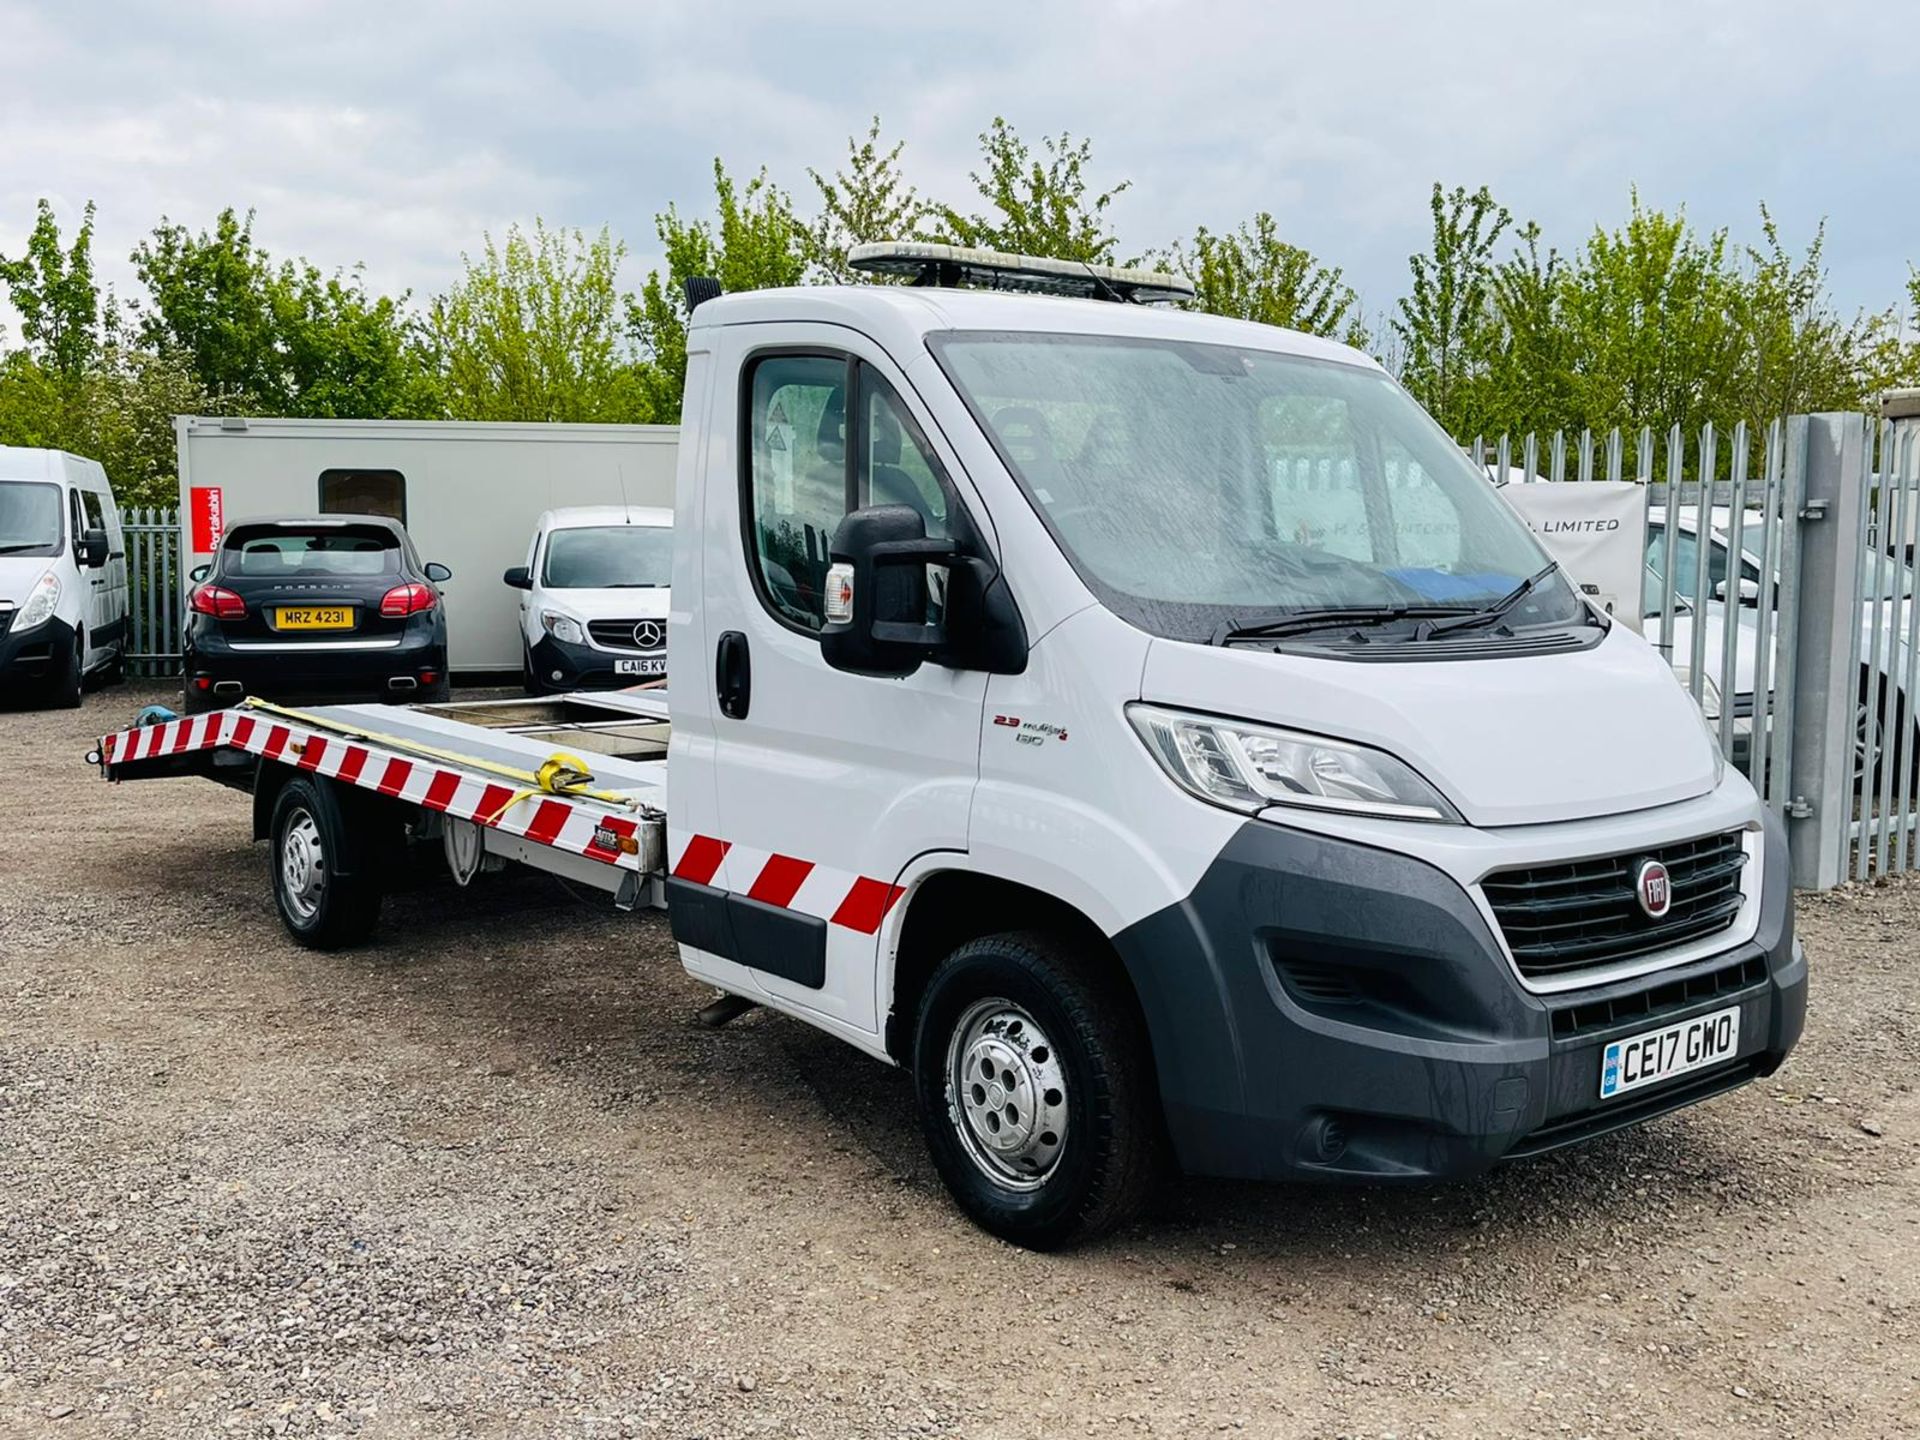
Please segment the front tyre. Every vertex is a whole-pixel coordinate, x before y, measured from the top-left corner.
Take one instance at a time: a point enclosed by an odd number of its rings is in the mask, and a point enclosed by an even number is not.
[[[1115,962],[1085,957],[1076,946],[1050,934],[1019,932],[972,940],[943,961],[928,984],[916,1029],[914,1063],[919,1118],[935,1164],[955,1200],[983,1228],[1023,1247],[1052,1249],[1094,1238],[1139,1213],[1158,1178],[1162,1146],[1158,1097],[1144,1026]]]
[[[85,671],[85,631],[76,630],[71,653],[54,678],[52,693],[53,704],[58,708],[68,709],[79,708],[84,701]]]
[[[377,865],[359,863],[375,854],[371,830],[377,819],[370,805],[359,803],[344,807],[338,788],[328,781],[299,777],[287,781],[276,798],[270,831],[272,842],[271,876],[275,901],[285,928],[297,944],[326,951],[353,945],[365,939],[377,921],[382,897]]]

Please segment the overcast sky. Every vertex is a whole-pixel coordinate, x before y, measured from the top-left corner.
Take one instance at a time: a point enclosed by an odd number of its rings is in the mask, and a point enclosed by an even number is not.
[[[327,268],[362,260],[374,287],[431,294],[487,230],[533,219],[616,231],[632,248],[626,281],[636,288],[656,250],[651,217],[668,202],[703,211],[713,156],[747,172],[762,164],[804,201],[807,165],[831,169],[876,112],[924,192],[960,195],[985,124],[1001,113],[1029,138],[1064,129],[1093,138],[1098,179],[1134,181],[1113,212],[1125,254],[1270,209],[1285,237],[1344,267],[1372,317],[1402,292],[1408,253],[1424,245],[1430,182],[1486,184],[1519,216],[1536,218],[1562,249],[1624,214],[1630,185],[1651,202],[1750,237],[1764,198],[1796,246],[1826,216],[1834,292],[1846,307],[1891,304],[1920,253],[1920,21],[1902,5],[1771,0],[1613,0],[1575,7],[1533,0],[1151,3],[721,4],[358,0],[0,0],[0,253],[17,254],[41,195],[71,224],[87,199],[97,202],[100,269],[125,294],[133,289],[127,251],[164,214],[201,228],[224,204],[257,210],[256,236],[274,255],[305,255]]]

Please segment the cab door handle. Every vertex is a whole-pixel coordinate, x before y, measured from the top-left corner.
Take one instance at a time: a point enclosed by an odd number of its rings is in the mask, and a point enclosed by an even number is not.
[[[716,652],[715,672],[717,701],[723,715],[737,720],[746,718],[750,704],[751,678],[750,655],[747,636],[740,631],[727,631],[720,636]]]

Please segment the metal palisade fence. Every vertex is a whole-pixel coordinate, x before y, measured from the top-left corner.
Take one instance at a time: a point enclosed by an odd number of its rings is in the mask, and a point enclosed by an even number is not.
[[[1466,448],[1498,484],[1629,482],[1643,486],[1644,562],[1636,623],[1700,705],[1724,752],[1788,826],[1794,884],[1813,889],[1920,866],[1920,730],[1908,698],[1920,693],[1920,602],[1909,560],[1920,525],[1920,427],[1847,414],[1786,417],[1755,433],[1746,426],[1683,431],[1478,438]]]
[[[125,511],[122,518],[128,561],[130,631],[128,669],[132,675],[152,678],[176,676],[180,673],[185,576],[181,569],[181,532],[179,514],[176,509],[138,508]]]
[[[1920,597],[1913,568],[1915,528],[1920,528],[1920,422],[1866,421],[1859,437],[1864,493],[1851,529],[1859,595],[1860,623],[1849,633],[1851,670],[1860,676],[1853,746],[1858,781],[1844,825],[1853,878],[1861,879],[1920,867],[1920,842],[1914,833],[1920,822],[1920,733],[1912,701],[1920,692]]]

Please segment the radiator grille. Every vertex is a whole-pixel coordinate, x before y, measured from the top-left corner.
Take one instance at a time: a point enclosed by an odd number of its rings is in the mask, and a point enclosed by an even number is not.
[[[638,653],[656,653],[665,649],[666,620],[662,619],[601,619],[587,622],[589,634],[596,643],[606,648],[626,650]],[[654,642],[644,645],[636,630]]]
[[[1741,830],[1603,857],[1497,872],[1481,884],[1521,974],[1532,979],[1552,979],[1587,968],[1613,964],[1681,945],[1729,928],[1742,906],[1741,873],[1746,860]],[[1672,902],[1666,914],[1656,919],[1643,912],[1636,893],[1636,873],[1643,860],[1659,860],[1668,871]]]

